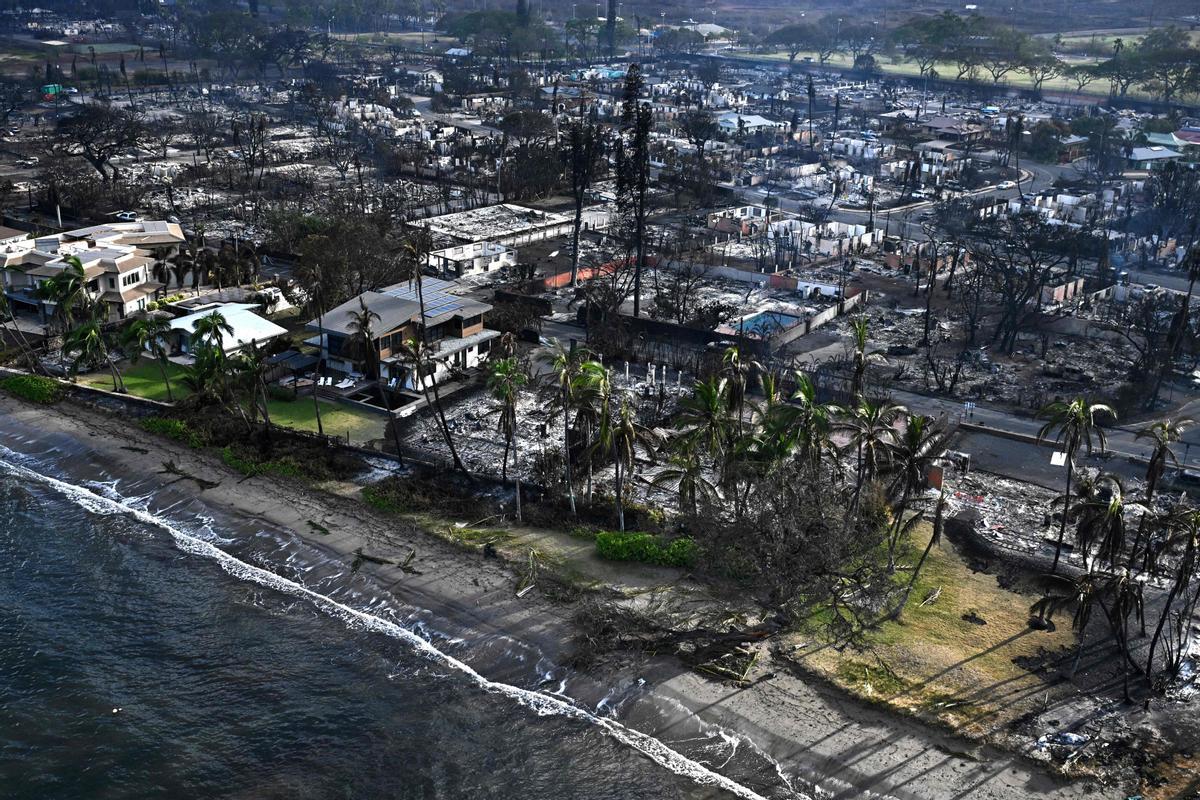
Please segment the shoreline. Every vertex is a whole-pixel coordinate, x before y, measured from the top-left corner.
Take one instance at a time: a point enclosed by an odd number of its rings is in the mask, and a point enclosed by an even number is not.
[[[381,515],[354,498],[267,476],[244,478],[211,455],[146,433],[113,414],[77,406],[41,407],[0,396],[0,442],[11,429],[36,440],[39,433],[65,435],[92,449],[104,464],[128,476],[154,475],[168,459],[184,471],[221,483],[206,491],[183,479],[171,488],[225,515],[284,530],[350,568],[357,552],[396,563],[360,559],[360,569],[401,600],[476,631],[504,635],[532,645],[556,665],[566,661],[575,631],[572,606],[541,596],[539,589],[517,599],[515,571],[505,561],[486,558],[451,544],[406,519]],[[917,721],[883,711],[782,669],[747,687],[734,687],[700,677],[672,660],[657,657],[619,668],[609,665],[577,674],[584,686],[572,684],[571,695],[579,698],[580,688],[602,692],[622,672],[645,676],[662,705],[673,709],[675,722],[642,733],[670,742],[672,727],[692,717],[743,737],[776,760],[784,770],[818,786],[818,796],[943,800],[1024,797],[1078,799],[1124,797],[1120,790],[1095,787],[1088,781],[1068,782],[1018,755],[1000,752]],[[409,574],[399,565],[415,550],[412,566],[422,574]],[[309,523],[325,526],[327,533],[318,533]]]

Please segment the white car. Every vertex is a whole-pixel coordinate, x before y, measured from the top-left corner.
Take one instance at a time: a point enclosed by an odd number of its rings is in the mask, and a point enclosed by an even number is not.
[[[1012,189],[1016,188],[1016,183],[1010,180],[1006,180],[997,184],[995,188],[1002,190]]]

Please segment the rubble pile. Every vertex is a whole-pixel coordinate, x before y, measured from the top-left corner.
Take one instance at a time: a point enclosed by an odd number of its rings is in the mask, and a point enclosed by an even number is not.
[[[1030,555],[1044,554],[1046,547],[1052,547],[1048,540],[1056,534],[1051,513],[1052,502],[1057,495],[1054,491],[1031,484],[1012,480],[988,473],[970,472],[954,478],[950,506],[952,516],[965,511],[973,512],[975,532],[999,547]]]

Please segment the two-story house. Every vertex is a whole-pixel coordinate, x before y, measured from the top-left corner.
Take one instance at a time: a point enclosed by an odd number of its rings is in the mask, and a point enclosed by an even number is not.
[[[458,245],[430,252],[426,258],[426,264],[430,272],[448,280],[482,274],[513,266],[517,263],[517,250],[506,245],[488,241],[482,241],[469,244]]]
[[[78,258],[83,269],[86,292],[92,300],[104,302],[106,320],[119,320],[143,310],[163,285],[156,277],[166,259],[176,254],[185,238],[178,224],[163,222],[132,222],[96,226],[33,239],[11,240],[0,249],[3,269],[3,288],[14,309],[35,312],[45,321],[55,314],[55,302],[41,296],[39,288],[68,269],[70,257]]]
[[[422,317],[416,282],[398,284],[379,291],[365,292],[307,323],[306,328],[318,334],[307,342],[319,346],[326,367],[340,372],[376,377],[370,373],[376,363],[379,368],[379,378],[410,390],[420,389],[408,342],[416,339],[428,344],[431,362],[423,367],[427,378],[439,383],[453,373],[476,368],[489,352],[491,341],[499,336],[498,332],[484,327],[484,317],[492,306],[454,293],[455,283],[427,277],[421,281],[426,310]],[[361,324],[366,315],[370,317],[373,359],[363,339]]]

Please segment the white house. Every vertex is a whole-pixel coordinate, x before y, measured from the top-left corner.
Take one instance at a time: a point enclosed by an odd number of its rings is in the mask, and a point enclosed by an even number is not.
[[[431,252],[426,256],[426,265],[432,273],[443,279],[449,280],[496,271],[505,267],[514,266],[517,262],[517,253],[516,249],[495,242],[484,241],[454,246]]]
[[[227,354],[235,352],[253,342],[260,346],[273,339],[287,334],[287,330],[255,313],[259,307],[255,304],[237,303],[212,303],[198,307],[193,313],[171,321],[170,350],[190,354],[195,348],[194,337],[196,323],[203,318],[218,312],[233,331],[224,333],[221,347]]]
[[[781,130],[786,129],[787,123],[768,119],[756,114],[741,114],[733,112],[719,115],[717,122],[720,129],[726,133],[736,133],[740,131],[751,134],[763,131]]]
[[[185,238],[178,224],[158,221],[137,221],[107,224],[30,239],[7,237],[0,252],[0,265],[3,269],[3,288],[13,307],[35,311],[44,318],[54,314],[54,303],[39,297],[38,288],[69,268],[69,258],[77,258],[83,270],[87,296],[105,303],[108,320],[118,320],[145,309],[149,301],[164,285],[158,278],[167,259],[176,254]]]

